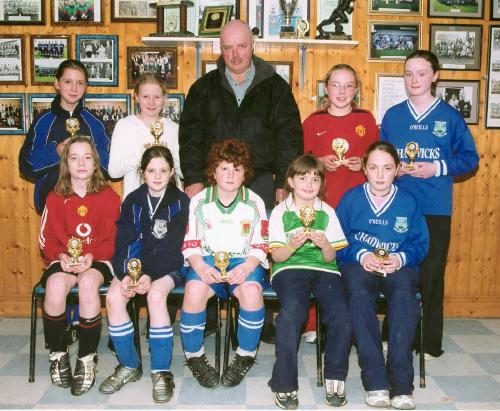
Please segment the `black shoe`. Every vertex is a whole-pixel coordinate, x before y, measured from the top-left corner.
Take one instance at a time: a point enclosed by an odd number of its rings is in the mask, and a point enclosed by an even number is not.
[[[193,357],[187,360],[186,364],[192,372],[193,376],[197,379],[198,383],[204,387],[209,388],[215,388],[219,385],[220,381],[219,375],[215,370],[209,363],[207,358],[204,353],[201,357]]]
[[[211,319],[207,319],[206,322],[204,334],[205,337],[209,336],[216,332],[217,325],[217,321]]]
[[[67,388],[71,386],[72,378],[71,369],[68,350],[65,352],[54,352],[49,355],[50,367],[50,373],[51,379],[53,384],[59,386],[63,388]]]
[[[77,358],[75,368],[73,379],[71,386],[71,394],[77,396],[84,394],[89,391],[95,382],[97,369],[97,353],[92,353],[82,358]]]
[[[175,385],[174,382],[174,378],[171,372],[167,371],[159,371],[161,372],[151,373],[152,382],[153,386],[152,393],[153,399],[156,403],[160,403],[167,402],[173,397]]]
[[[282,409],[293,410],[297,409],[299,403],[298,400],[297,394],[296,390],[288,393],[275,393],[275,404]]]
[[[230,365],[226,369],[221,378],[221,382],[224,387],[233,387],[239,385],[244,377],[253,365],[255,362],[255,357],[249,356],[241,356],[236,353],[234,358]]]
[[[325,400],[328,405],[335,407],[339,407],[344,405],[347,403],[347,399],[345,389],[345,381],[325,379],[325,383],[326,393]]]
[[[268,344],[275,344],[275,329],[273,325],[265,325],[262,329],[260,340],[261,341]]]

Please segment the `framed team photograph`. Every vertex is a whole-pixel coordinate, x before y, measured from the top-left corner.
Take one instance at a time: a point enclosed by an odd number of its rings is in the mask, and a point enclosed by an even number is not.
[[[489,45],[487,83],[485,124],[486,128],[500,128],[500,25],[499,25],[489,27]]]
[[[26,84],[26,78],[24,69],[25,65],[25,50],[24,35],[0,35],[0,84],[11,85],[22,85]]]
[[[76,59],[80,60],[87,68],[89,75],[89,79],[88,84],[95,86],[118,86],[118,35],[76,35]]]
[[[169,118],[175,122],[179,123],[181,114],[184,106],[185,95],[181,93],[168,93],[165,97],[166,102],[162,113],[163,117]]]
[[[368,53],[369,51],[368,60],[403,60],[415,51],[420,48],[421,40],[421,27],[420,23],[407,23],[397,22],[375,21],[370,21],[368,24],[369,28],[368,33],[368,40],[369,42]]]
[[[248,23],[254,34],[258,36],[258,37],[262,37],[263,33],[263,26],[264,18],[263,20],[264,4],[264,0],[247,0],[247,15]]]
[[[105,22],[103,16],[104,10],[104,0],[51,0],[51,20],[54,25],[101,25]]]
[[[213,70],[217,69],[217,62],[215,61],[202,60],[202,75],[203,75]]]
[[[63,61],[71,57],[71,36],[67,35],[34,35],[30,37],[31,73],[31,84],[36,85],[45,85],[52,84],[56,78],[55,76],[59,65]]]
[[[377,73],[376,78],[375,103],[375,110],[374,114],[376,119],[377,124],[381,124],[384,116],[388,109],[397,104],[407,99],[408,97],[404,82],[404,75],[398,75]]]
[[[482,19],[484,12],[484,4],[485,0],[428,0],[428,17],[435,17],[458,18],[469,18],[467,19],[475,18]]]
[[[281,26],[284,25],[284,15],[280,7],[280,0],[264,0],[264,17],[262,38],[267,39],[279,39],[280,37]],[[291,19],[291,25],[296,28],[297,20],[301,19],[309,21],[309,0],[298,0],[297,4]],[[321,1],[325,0],[318,0]]]
[[[464,25],[430,24],[430,51],[436,54],[440,62],[440,68],[444,70],[480,70],[481,62],[482,25]]]
[[[176,47],[164,47],[160,48],[152,47],[127,47],[127,68],[128,88],[134,88],[137,81],[140,76],[145,73],[157,73],[165,83],[166,88],[171,89],[176,89],[178,80],[177,75],[177,66],[178,60]]]
[[[389,14],[412,15],[422,15],[422,0],[369,0],[369,14]]]
[[[490,20],[500,20],[500,0],[490,0]]]
[[[39,115],[50,110],[52,102],[56,94],[53,93],[28,93],[28,126],[32,124],[34,119]]]
[[[479,120],[479,100],[480,80],[462,80],[458,81],[454,80],[439,80],[437,83],[436,92],[436,96],[449,103],[449,104],[460,112],[467,124],[478,124]]]
[[[316,85],[316,106],[317,110],[323,109],[328,107],[328,95],[326,92],[325,82],[321,80],[317,80]],[[358,81],[358,89],[353,101],[356,107],[361,107],[361,83],[362,82]]]
[[[111,137],[115,126],[118,121],[119,120],[131,114],[131,100],[129,94],[87,94],[84,98],[84,106],[90,111],[101,119],[105,126],[107,135]]]
[[[0,25],[45,25],[45,0],[4,0],[0,2]]]
[[[275,61],[268,61],[268,62],[273,68],[277,74],[279,74],[292,88],[293,74],[293,63],[291,62]]]
[[[0,93],[0,135],[9,134],[26,134],[25,108],[25,95],[22,93]]]
[[[121,21],[125,22],[130,21],[135,21],[139,22],[142,21],[147,22],[145,21],[155,22],[157,17],[157,12],[156,1],[146,0],[111,0],[111,21]]]

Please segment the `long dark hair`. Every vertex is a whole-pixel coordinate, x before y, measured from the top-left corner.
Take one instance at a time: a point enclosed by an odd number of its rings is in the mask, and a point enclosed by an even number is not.
[[[138,171],[142,177],[146,169],[152,159],[157,158],[161,158],[165,159],[171,170],[175,170],[173,157],[171,151],[167,147],[160,145],[153,145],[144,151],[141,160],[140,166]],[[170,179],[169,184],[177,185],[174,172]]]

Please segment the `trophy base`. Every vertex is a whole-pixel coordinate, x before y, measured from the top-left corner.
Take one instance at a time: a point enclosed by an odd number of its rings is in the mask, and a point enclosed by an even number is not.
[[[326,40],[351,40],[353,36],[342,33],[324,32],[326,33],[325,34],[316,36],[315,38],[317,39]]]
[[[149,36],[152,37],[193,37],[194,35],[194,33],[190,32],[159,32],[155,33],[150,33]]]
[[[74,267],[80,265],[80,263],[78,262],[72,262],[67,265],[70,267]]]
[[[408,171],[413,171],[417,169],[417,166],[413,164],[410,164],[406,163],[401,165],[402,168]]]
[[[228,276],[221,276],[223,275],[219,276],[219,282],[224,283],[226,283],[228,280]]]
[[[372,271],[372,273],[378,276],[383,277],[385,278],[387,275],[388,274],[384,271]]]
[[[133,289],[137,288],[138,284],[128,284],[126,287],[127,290],[135,290]]]
[[[338,160],[334,162],[339,166],[342,165],[346,165],[348,164],[348,160],[346,159],[342,159],[344,160]]]
[[[280,33],[280,39],[294,39],[295,37],[295,30],[293,26],[281,26]]]

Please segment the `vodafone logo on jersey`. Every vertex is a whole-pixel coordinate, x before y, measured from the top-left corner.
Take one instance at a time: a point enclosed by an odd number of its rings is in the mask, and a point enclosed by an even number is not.
[[[86,223],[81,223],[77,225],[76,230],[76,231],[79,236],[84,238],[89,236],[91,233],[92,229],[90,225]]]

